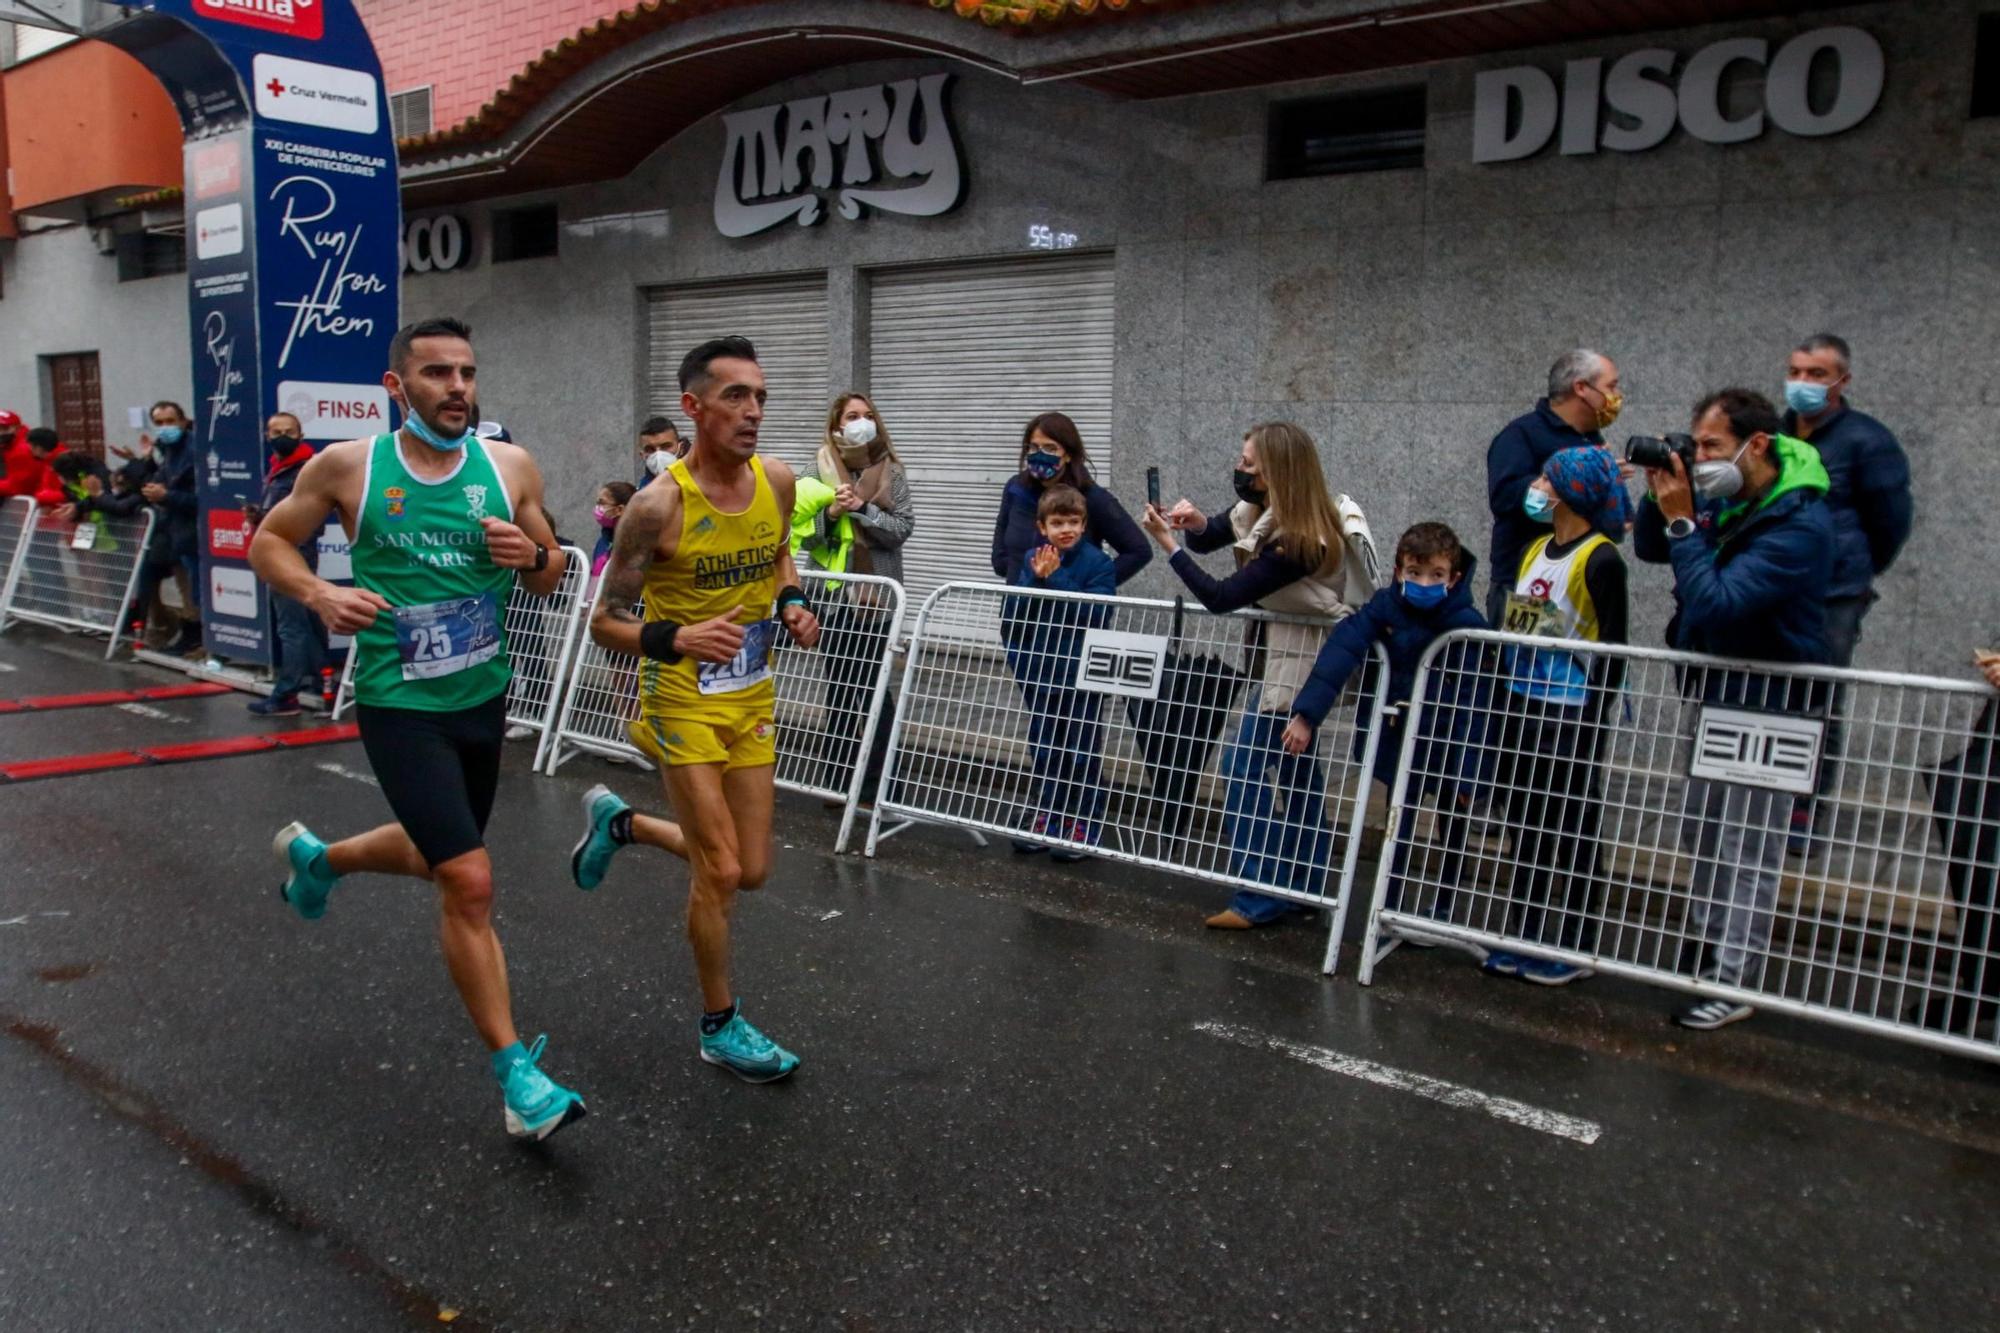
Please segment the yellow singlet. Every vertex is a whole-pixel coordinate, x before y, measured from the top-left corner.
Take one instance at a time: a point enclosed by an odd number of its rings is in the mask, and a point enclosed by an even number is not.
[[[678,546],[672,560],[653,563],[647,575],[643,597],[645,619],[691,624],[740,610],[737,622],[747,627],[743,652],[728,664],[700,663],[686,657],[672,664],[643,659],[638,683],[643,717],[712,724],[736,724],[749,717],[771,718],[775,695],[769,662],[779,624],[771,617],[776,588],[774,561],[787,537],[780,508],[760,457],[749,460],[756,481],[753,496],[745,510],[734,514],[713,506],[689,473],[684,459],[673,463],[662,478],[680,487],[683,511]]]

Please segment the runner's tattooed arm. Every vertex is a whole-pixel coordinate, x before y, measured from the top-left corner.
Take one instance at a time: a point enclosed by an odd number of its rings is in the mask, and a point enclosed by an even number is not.
[[[590,624],[592,639],[608,652],[639,656],[643,617],[634,609],[643,592],[647,571],[656,559],[670,558],[677,543],[681,499],[677,486],[656,484],[639,491],[626,506],[618,524]],[[669,531],[676,539],[662,548]]]
[[[519,584],[535,595],[546,596],[557,590],[566,570],[567,560],[543,508],[544,485],[539,469],[525,449],[501,441],[486,441],[487,451],[509,487],[514,518],[512,523],[490,517],[481,520],[486,535],[488,552],[495,564],[517,570]],[[537,571],[538,546],[549,551],[545,566]]]

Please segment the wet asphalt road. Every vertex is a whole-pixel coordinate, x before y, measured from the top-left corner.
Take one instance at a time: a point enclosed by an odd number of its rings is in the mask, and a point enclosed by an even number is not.
[[[279,904],[269,834],[296,815],[335,835],[382,818],[358,744],[0,786],[0,1330],[458,1329],[1983,1328],[2000,1300],[2000,1070],[1770,1017],[1707,1036],[1667,1027],[1673,996],[1604,980],[1554,993],[1480,977],[1461,956],[1399,952],[1369,989],[1317,977],[1317,930],[1217,937],[1198,927],[1215,891],[1108,866],[1050,867],[934,829],[889,841],[874,864],[828,854],[836,819],[804,798],[781,797],[778,873],[738,909],[737,972],[748,1015],[806,1060],[789,1083],[750,1088],[695,1059],[693,971],[679,933],[679,866],[628,851],[595,895],[567,882],[580,791],[598,779],[655,808],[648,776],[583,760],[544,780],[514,746],[491,836],[519,1022],[551,1037],[544,1067],[588,1097],[591,1116],[539,1150],[506,1141],[496,1092],[436,955],[427,888],[378,878],[344,884],[324,921],[302,924]],[[259,731],[237,695],[153,705],[0,717],[0,762]],[[0,651],[0,698],[167,680],[150,669],[95,664],[86,645],[15,628]],[[1415,1075],[1472,1091],[1464,1106],[1422,1096]]]

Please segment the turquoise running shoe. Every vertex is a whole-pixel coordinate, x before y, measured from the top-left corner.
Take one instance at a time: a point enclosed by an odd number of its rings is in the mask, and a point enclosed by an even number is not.
[[[583,834],[572,851],[572,877],[579,888],[591,891],[601,883],[613,856],[629,839],[621,839],[613,832],[613,824],[619,815],[629,811],[629,805],[601,783],[586,792],[582,799],[586,822]]]
[[[328,897],[338,878],[331,872],[326,859],[326,845],[296,820],[278,832],[274,840],[274,852],[290,866],[290,875],[280,891],[281,896],[304,920],[316,920],[325,914]]]
[[[556,1084],[537,1067],[547,1041],[546,1035],[540,1035],[526,1050],[501,1069],[495,1069],[503,1088],[505,1122],[508,1133],[517,1140],[540,1142],[568,1124],[585,1116],[586,1108],[580,1096]]]
[[[800,1062],[798,1057],[773,1043],[741,1015],[739,1002],[738,1011],[722,1029],[713,1035],[703,1034],[700,1038],[700,1056],[705,1062],[726,1068],[748,1083],[767,1083],[784,1078],[795,1070]]]

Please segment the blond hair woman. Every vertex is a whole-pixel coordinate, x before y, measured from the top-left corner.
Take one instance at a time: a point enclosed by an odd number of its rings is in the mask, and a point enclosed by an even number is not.
[[[1313,437],[1300,426],[1279,422],[1258,425],[1247,432],[1232,479],[1238,503],[1210,516],[1184,498],[1165,513],[1149,504],[1143,526],[1168,555],[1171,569],[1208,610],[1222,614],[1250,606],[1313,619],[1312,624],[1253,621],[1248,630],[1253,686],[1235,738],[1224,751],[1226,826],[1236,876],[1321,897],[1332,840],[1326,820],[1324,780],[1314,751],[1289,756],[1280,742],[1294,703],[1330,627],[1373,595],[1377,575],[1373,543],[1359,505],[1328,493]],[[1296,902],[1243,890],[1207,922],[1213,928],[1242,929],[1273,922],[1301,909]],[[1231,547],[1237,568],[1223,580],[1207,574],[1192,556]]]

